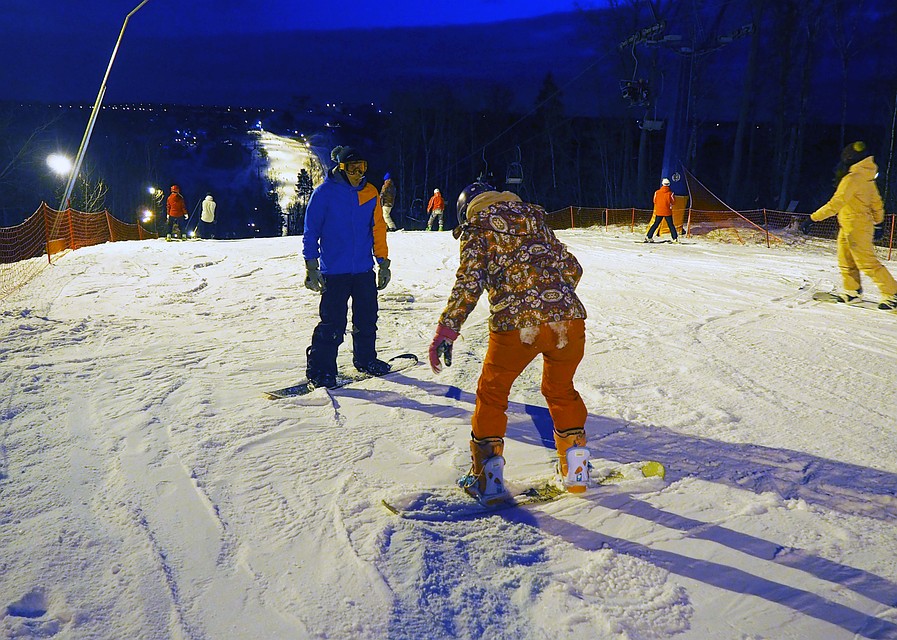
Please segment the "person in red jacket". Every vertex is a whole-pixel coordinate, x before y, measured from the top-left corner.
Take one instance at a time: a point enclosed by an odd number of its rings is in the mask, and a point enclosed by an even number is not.
[[[663,178],[661,187],[655,192],[653,200],[654,208],[654,221],[647,233],[644,242],[649,243],[653,242],[653,235],[657,230],[661,222],[665,220],[669,229],[674,243],[678,243],[678,236],[677,231],[673,222],[672,211],[675,197],[670,187],[670,182],[668,178]]]
[[[167,200],[167,240],[172,240],[173,226],[177,225],[178,229],[177,234],[180,239],[184,239],[186,226],[186,222],[188,218],[187,210],[185,202],[178,185],[172,185],[170,194]]]
[[[439,189],[437,188],[428,203],[427,211],[431,214],[427,224],[427,231],[432,230],[433,221],[438,221],[438,230],[443,232],[443,218],[445,203],[443,198]]]

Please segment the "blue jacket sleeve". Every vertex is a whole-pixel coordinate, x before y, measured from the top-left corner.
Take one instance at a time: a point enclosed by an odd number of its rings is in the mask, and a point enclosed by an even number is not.
[[[324,222],[324,216],[326,209],[324,202],[325,198],[321,197],[317,189],[312,195],[306,208],[303,236],[303,258],[306,260],[316,259],[320,257],[320,237]]]

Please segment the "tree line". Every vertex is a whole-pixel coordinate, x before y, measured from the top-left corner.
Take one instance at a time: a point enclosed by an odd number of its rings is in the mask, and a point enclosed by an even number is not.
[[[485,90],[468,91],[448,83],[426,82],[391,95],[389,115],[371,114],[359,129],[375,150],[372,177],[375,183],[389,170],[398,188],[397,211],[412,211],[415,201],[425,203],[434,188],[441,188],[450,204],[464,186],[481,175],[551,210],[568,206],[647,207],[660,179],[670,126],[678,115],[682,122],[682,164],[732,207],[782,209],[795,200],[800,211],[812,210],[832,195],[832,171],[842,147],[856,139],[864,139],[874,151],[881,170],[879,185],[890,211],[896,210],[894,141],[897,118],[897,57],[890,53],[893,34],[897,32],[897,4],[886,0],[752,0],[736,3],[693,0],[613,0],[607,9],[582,11],[579,39],[593,43],[600,64],[594,74],[562,87],[553,74],[546,75],[534,103],[523,109],[513,107],[514,93],[500,82]],[[565,94],[591,82],[598,114],[570,114],[565,107]],[[643,88],[643,94],[624,96],[624,89]]]

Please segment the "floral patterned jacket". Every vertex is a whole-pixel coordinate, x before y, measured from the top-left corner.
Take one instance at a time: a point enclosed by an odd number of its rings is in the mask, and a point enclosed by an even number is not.
[[[522,202],[497,202],[480,211],[465,227],[460,237],[460,264],[449,300],[438,322],[458,332],[475,307],[484,289],[488,291],[490,310],[489,326],[491,331],[505,331],[586,317],[586,309],[574,291],[584,271],[578,261],[556,237],[552,230],[545,224],[545,212],[542,207]]]

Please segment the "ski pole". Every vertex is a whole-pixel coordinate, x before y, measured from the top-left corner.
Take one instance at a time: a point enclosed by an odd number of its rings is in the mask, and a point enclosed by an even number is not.
[[[201,198],[197,203],[193,210],[190,217],[195,219],[197,209],[199,208],[202,202]],[[194,224],[194,228],[193,231],[195,235],[196,230],[198,227],[198,220],[197,218]],[[188,229],[189,227],[189,220],[188,222]]]

